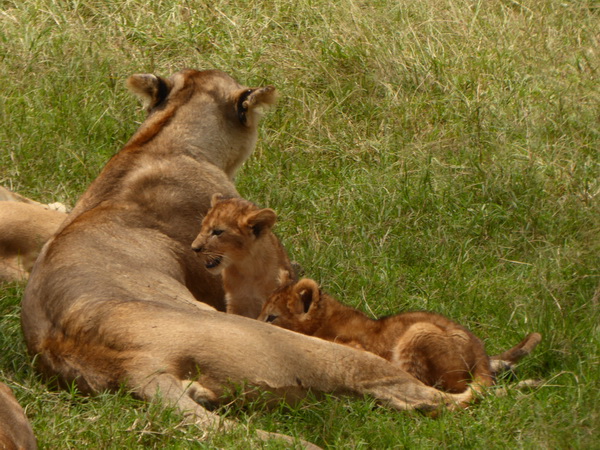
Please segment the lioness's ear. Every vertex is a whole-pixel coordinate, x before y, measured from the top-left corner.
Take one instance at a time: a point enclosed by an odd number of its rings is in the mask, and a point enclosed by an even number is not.
[[[128,89],[138,96],[142,101],[144,106],[148,112],[157,106],[165,100],[171,90],[172,86],[171,81],[151,74],[135,74],[126,79],[126,85]]]
[[[211,207],[213,207],[222,200],[224,199],[224,196],[220,193],[215,193],[211,198]]]
[[[257,124],[265,110],[267,109],[275,103],[277,98],[277,91],[272,85],[260,88],[255,88],[244,90],[239,93],[236,102],[237,114],[241,123],[251,128],[256,127]]]
[[[258,237],[264,230],[271,229],[274,225],[276,221],[277,217],[275,211],[269,208],[265,208],[249,213],[244,219],[246,226],[250,227],[255,235]]]
[[[313,279],[303,279],[298,282],[294,288],[294,292],[299,300],[299,301],[295,307],[296,314],[301,313],[307,314],[312,309],[316,308],[320,299],[320,292],[318,284]]]

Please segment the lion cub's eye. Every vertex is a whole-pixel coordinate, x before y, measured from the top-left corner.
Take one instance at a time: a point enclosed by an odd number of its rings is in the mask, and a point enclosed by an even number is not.
[[[224,230],[218,229],[213,229],[211,233],[212,235],[217,236],[221,235],[222,234]]]
[[[277,316],[275,315],[268,315],[266,319],[266,322],[269,323],[274,322],[277,318]]]

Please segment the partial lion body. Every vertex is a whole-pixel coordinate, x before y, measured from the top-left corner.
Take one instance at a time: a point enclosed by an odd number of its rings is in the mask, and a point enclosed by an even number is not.
[[[308,337],[239,316],[221,313],[225,308],[221,279],[208,273],[190,248],[214,193],[238,196],[232,181],[236,171],[254,149],[260,109],[274,102],[274,88],[247,89],[220,71],[185,71],[166,79],[148,75],[131,76],[128,85],[144,99],[150,115],[122,151],[113,157],[42,251],[34,267],[22,303],[22,326],[26,344],[40,371],[65,383],[75,383],[82,391],[94,393],[124,385],[145,400],[160,397],[205,427],[228,424],[201,405],[216,401],[226,385],[242,383],[260,387],[287,399],[304,395],[309,390],[363,395],[369,394],[398,409],[427,408],[468,403],[472,393],[450,395],[428,386],[376,355]]]
[[[264,303],[279,285],[279,276],[281,272],[292,273],[293,269],[286,252],[279,240],[271,230],[276,220],[276,212],[267,208],[261,209],[250,202],[240,198],[225,198],[216,194],[211,201],[211,208],[203,219],[200,232],[192,244],[192,248],[202,256],[206,267],[212,274],[222,274],[227,313],[236,314],[251,318],[257,318]]]
[[[55,232],[66,217],[66,210],[63,205],[57,204],[45,205],[16,194],[0,186],[0,281],[15,281],[26,280],[42,247]]]
[[[7,450],[35,450],[37,447],[36,439],[30,424],[22,408],[8,386],[0,382],[0,449]]]
[[[443,316],[427,312],[409,312],[382,319],[382,327],[389,329],[389,342],[395,342],[388,359],[429,386],[434,386],[449,392],[463,392],[472,381],[481,386],[491,386],[493,382],[490,360],[484,349],[483,343],[468,330]]]
[[[494,381],[492,366],[481,341],[466,328],[441,315],[429,312],[410,312],[374,320],[367,317],[364,313],[342,304],[320,290],[316,282],[308,278],[289,283],[276,291],[265,303],[258,320],[272,323],[280,327],[373,353],[395,364],[427,385],[455,393],[465,392],[470,385],[476,390],[493,385]],[[506,352],[507,359],[513,363],[517,361],[513,353]],[[532,350],[538,342],[536,336],[529,345],[528,351]],[[523,347],[525,340],[518,347]]]

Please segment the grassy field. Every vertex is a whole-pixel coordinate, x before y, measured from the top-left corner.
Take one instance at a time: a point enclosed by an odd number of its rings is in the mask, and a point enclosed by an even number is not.
[[[431,419],[419,413],[400,413],[376,406],[372,399],[310,399],[298,406],[266,410],[263,404],[231,405],[221,411],[244,425],[238,432],[216,436],[183,425],[175,412],[136,401],[125,392],[88,398],[74,392],[52,390],[39,380],[26,353],[18,319],[24,284],[0,285],[0,380],[11,386],[27,412],[42,448],[245,448],[263,445],[252,439],[253,427],[293,434],[327,448],[599,448],[600,416],[600,11],[595,0],[460,0],[308,0],[230,1],[159,0],[0,0],[0,184],[43,202],[62,201],[71,205],[143,120],[143,112],[122,83],[131,73],[146,72],[168,75],[182,68],[221,68],[249,86],[274,84],[281,92],[278,107],[263,121],[257,150],[236,179],[241,195],[279,212],[278,233],[294,259],[331,294],[375,316],[415,309],[436,310],[466,325],[485,341],[490,354],[508,348],[530,331],[542,332],[544,343],[519,368],[517,377],[545,380],[541,389],[485,399],[466,411]]]

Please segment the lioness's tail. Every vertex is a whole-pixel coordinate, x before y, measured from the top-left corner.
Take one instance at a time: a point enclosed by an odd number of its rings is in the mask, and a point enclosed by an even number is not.
[[[490,363],[492,371],[495,375],[508,370],[512,370],[516,364],[524,357],[530,354],[541,341],[543,337],[538,333],[531,333],[524,338],[519,344],[501,354],[490,357]]]

